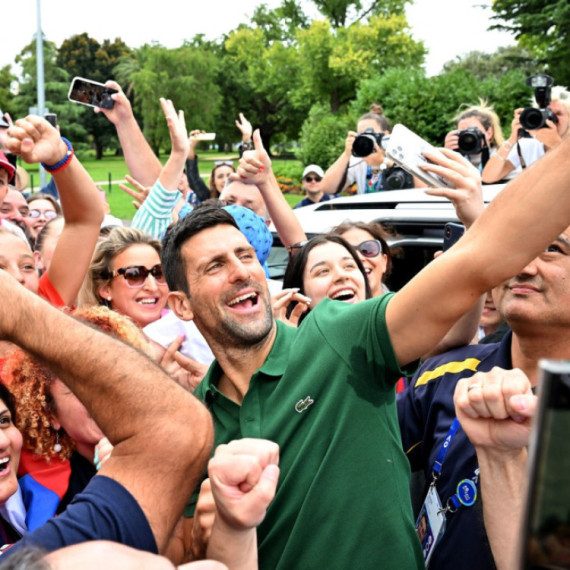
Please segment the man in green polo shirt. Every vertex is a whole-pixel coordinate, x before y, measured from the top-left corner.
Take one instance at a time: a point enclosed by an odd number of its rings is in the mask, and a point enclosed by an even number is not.
[[[423,270],[398,293],[350,305],[324,299],[297,330],[274,322],[264,274],[251,247],[230,216],[218,209],[206,208],[193,212],[166,235],[162,262],[171,292],[168,301],[182,319],[193,319],[209,344],[217,360],[196,392],[208,404],[215,423],[215,445],[244,437],[265,438],[279,443],[281,476],[275,497],[257,532],[260,568],[418,568],[424,565],[412,518],[408,489],[409,469],[401,446],[394,402],[394,387],[389,379],[401,374],[401,368],[428,352],[484,292],[516,273],[570,223],[570,197],[565,182],[570,174],[570,162],[564,159],[570,148],[569,139],[510,184],[457,244]],[[453,180],[461,193],[461,169],[450,158],[434,159],[433,171]]]

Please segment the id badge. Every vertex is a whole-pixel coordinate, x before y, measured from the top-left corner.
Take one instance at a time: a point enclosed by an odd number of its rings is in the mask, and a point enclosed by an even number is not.
[[[445,513],[436,489],[434,485],[430,485],[424,502],[416,522],[416,531],[421,544],[423,554],[426,568],[428,567],[429,562],[439,538],[443,535],[445,528]]]

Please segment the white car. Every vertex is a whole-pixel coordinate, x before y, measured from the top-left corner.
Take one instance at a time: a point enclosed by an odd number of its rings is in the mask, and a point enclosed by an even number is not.
[[[450,201],[445,198],[429,196],[422,189],[410,189],[379,192],[335,199],[293,210],[308,238],[321,233],[326,233],[343,221],[379,222],[395,231],[395,237],[389,240],[389,244],[395,254],[392,273],[388,280],[388,286],[393,290],[397,290],[401,287],[433,258],[434,253],[442,248],[445,223],[458,221],[454,207]],[[273,225],[269,227],[274,235],[274,244],[269,259],[270,275],[277,280],[283,277],[289,254],[282,245]],[[483,186],[483,195],[486,205],[501,191],[505,185]]]

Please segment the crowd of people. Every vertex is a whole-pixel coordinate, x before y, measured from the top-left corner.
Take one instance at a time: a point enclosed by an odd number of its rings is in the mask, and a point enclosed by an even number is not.
[[[379,223],[346,222],[309,240],[281,192],[259,132],[241,114],[236,124],[242,136],[239,163],[215,163],[208,186],[198,175],[196,146],[201,130],[187,130],[185,115],[170,100],[160,99],[171,140],[171,154],[163,166],[148,145],[120,86],[111,80],[113,108],[95,110],[114,123],[129,172],[127,188],[138,209],[128,228],[109,219],[99,190],[74,154],[73,145],[42,117],[0,121],[0,291],[5,309],[0,318],[0,531],[3,545],[0,568],[154,567],[228,568],[514,568],[523,502],[523,485],[539,358],[568,358],[570,228],[568,91],[556,89],[550,107],[557,119],[517,141],[520,110],[515,111],[511,136],[505,141],[496,115],[485,102],[459,112],[440,152],[427,154],[425,170],[446,179],[451,187],[425,190],[450,199],[467,231],[453,247],[439,255],[397,293],[384,285],[391,268],[390,232]],[[315,163],[304,168],[305,205],[326,200],[354,183],[358,193],[386,190],[391,167],[382,144],[392,127],[377,104],[347,136],[344,152],[326,172]],[[12,186],[15,155],[28,164],[40,163],[52,176],[58,198],[47,192],[26,197]],[[272,245],[271,220],[290,256],[283,283],[272,280],[266,263]],[[482,181],[512,179],[485,210],[482,198]],[[515,163],[512,150],[530,144],[543,149]],[[466,153],[462,133],[480,145]]]

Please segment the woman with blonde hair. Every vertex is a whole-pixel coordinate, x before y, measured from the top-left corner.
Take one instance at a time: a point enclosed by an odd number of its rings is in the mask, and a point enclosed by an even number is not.
[[[452,119],[457,128],[446,134],[444,147],[460,152],[481,172],[492,154],[503,144],[504,140],[499,118],[492,106],[488,105],[486,101],[480,100],[478,105],[470,106],[460,112]]]
[[[103,305],[129,317],[141,328],[160,318],[167,302],[168,288],[162,272],[162,267],[160,259],[161,245],[159,241],[140,230],[126,227],[115,227],[97,246],[79,297],[79,306]]]

